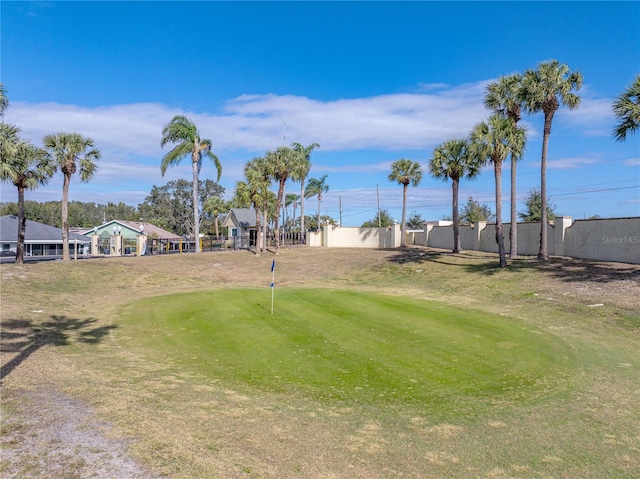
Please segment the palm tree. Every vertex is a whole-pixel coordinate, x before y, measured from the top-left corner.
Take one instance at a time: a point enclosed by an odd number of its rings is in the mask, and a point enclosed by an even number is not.
[[[525,139],[525,130],[520,127],[514,127],[512,121],[494,113],[487,122],[482,122],[475,127],[471,135],[471,148],[478,161],[493,163],[495,178],[496,215],[496,238],[500,260],[500,267],[507,267],[504,243],[502,216],[502,192],[501,179],[502,163],[510,154],[520,158],[524,150]]]
[[[36,147],[30,143],[23,141],[19,141],[16,146],[16,153],[11,160],[7,162],[7,170],[3,169],[2,174],[2,181],[10,181],[18,188],[18,230],[16,254],[16,263],[23,263],[24,259],[24,251],[26,227],[25,204],[25,190],[29,189],[33,190],[39,186],[47,184],[49,180],[55,171],[55,164],[44,149]]]
[[[311,167],[310,155],[313,150],[321,146],[317,143],[313,143],[305,147],[301,143],[294,142],[292,145],[293,149],[301,155],[301,159],[296,169],[292,175],[292,179],[295,181],[300,181],[301,186],[300,193],[300,228],[301,238],[304,238],[304,232],[305,230],[304,217],[305,182]]]
[[[573,92],[580,89],[583,79],[582,74],[578,72],[571,72],[567,64],[560,64],[556,59],[538,64],[537,70],[526,70],[522,81],[521,98],[527,113],[532,114],[538,112],[544,112],[544,124],[541,163],[541,181],[540,185],[542,202],[542,215],[540,239],[540,247],[538,255],[539,260],[548,260],[547,237],[547,213],[546,168],[549,136],[550,136],[553,117],[561,104],[566,106],[570,109],[575,109],[580,105],[581,98]]]
[[[317,217],[317,230],[321,229],[320,228],[320,211],[322,198],[322,194],[329,191],[329,186],[325,182],[328,175],[324,174],[320,179],[310,178],[305,189],[304,197],[309,198],[317,195],[318,202]]]
[[[198,184],[198,176],[202,166],[203,156],[210,158],[215,164],[217,171],[217,181],[219,181],[222,171],[222,167],[218,158],[211,150],[212,144],[211,140],[201,138],[196,125],[185,117],[177,114],[163,129],[162,133],[161,148],[168,143],[177,144],[162,158],[161,171],[163,177],[169,165],[177,165],[186,156],[191,155],[193,178],[193,204],[194,222],[193,233],[196,254],[201,251],[199,237],[199,207]]]
[[[637,75],[635,79],[624,92],[619,96],[613,104],[613,111],[616,117],[619,122],[613,133],[617,141],[622,141],[626,139],[627,133],[635,133],[640,127],[640,75]]]
[[[278,182],[278,188],[276,209],[275,222],[275,253],[279,255],[280,235],[280,213],[282,207],[286,180],[294,174],[300,167],[300,163],[304,160],[299,152],[289,147],[282,146],[273,151],[268,152],[266,156],[267,166],[269,174],[274,180]]]
[[[500,77],[498,81],[490,83],[487,87],[484,102],[486,107],[510,119],[516,128],[521,118],[522,102],[520,96],[522,79],[522,75],[517,73]],[[510,250],[509,257],[513,259],[517,258],[517,187],[516,182],[517,157],[511,155],[511,190],[510,213],[510,230],[509,234],[510,242]]]
[[[219,237],[219,223],[218,219],[220,214],[229,210],[229,203],[222,198],[218,196],[210,196],[205,202],[203,206],[203,210],[213,217],[214,221],[214,227],[216,239]]]
[[[256,230],[257,234],[255,248],[255,252],[256,256],[260,256],[261,248],[260,234],[262,233],[260,215],[260,202],[256,190],[251,187],[248,181],[237,181],[236,184],[233,202],[240,206],[244,207],[253,206],[256,213]]]
[[[72,176],[79,170],[80,181],[87,182],[91,179],[97,168],[96,162],[101,156],[100,151],[95,148],[93,140],[76,133],[60,133],[45,136],[43,140],[44,147],[52,156],[56,165],[56,171],[59,167],[63,175],[62,212],[62,225],[63,261],[70,261],[69,246],[68,201],[69,184]]]
[[[266,157],[255,157],[245,165],[244,172],[248,189],[248,195],[256,213],[256,225],[258,236],[256,239],[256,255],[259,255],[261,250],[266,250],[266,245],[267,229],[269,194],[269,188],[271,185],[271,179],[268,169]],[[261,213],[264,218],[264,224],[261,224]]]
[[[5,84],[0,83],[0,116],[4,116],[4,111],[8,108],[9,102],[8,98],[6,94],[6,89],[4,85]]]
[[[444,142],[435,149],[429,166],[431,175],[444,181],[452,179],[452,211],[454,242],[453,253],[458,253],[462,250],[459,233],[459,211],[458,204],[459,182],[461,178],[473,178],[479,174],[483,163],[472,153],[468,139],[455,139]]]
[[[292,205],[293,212],[292,216],[289,222],[290,231],[293,227],[293,224],[295,224],[295,211],[297,207],[300,196],[296,194],[289,193],[285,195],[285,213],[288,207]],[[286,214],[288,215],[288,211]]]
[[[419,163],[411,160],[402,158],[393,162],[391,165],[391,172],[388,177],[389,181],[394,181],[403,186],[403,204],[401,226],[401,242],[400,246],[403,248],[406,247],[405,233],[406,227],[406,208],[407,190],[410,183],[414,187],[418,186],[422,178],[422,169]]]

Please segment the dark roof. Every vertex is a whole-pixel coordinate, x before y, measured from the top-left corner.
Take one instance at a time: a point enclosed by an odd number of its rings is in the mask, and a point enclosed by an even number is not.
[[[47,225],[27,219],[26,221],[25,242],[52,243],[62,243],[62,229]],[[0,241],[6,243],[17,242],[18,226],[18,216],[10,215],[0,217]],[[90,242],[92,240],[87,236],[75,233],[70,233],[70,241]]]
[[[232,208],[229,213],[228,217],[229,221],[231,221],[235,224],[244,228],[256,228],[256,214],[255,210],[246,208]],[[261,213],[261,219],[263,225],[264,223],[264,217]],[[226,218],[224,223],[228,223]]]

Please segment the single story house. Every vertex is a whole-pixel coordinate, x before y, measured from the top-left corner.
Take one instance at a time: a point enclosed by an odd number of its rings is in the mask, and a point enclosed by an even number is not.
[[[25,242],[25,256],[62,256],[62,229],[26,219]],[[17,246],[18,224],[18,217],[13,215],[0,216],[0,250],[2,255],[15,255]],[[75,255],[77,246],[77,254],[84,255],[90,253],[91,237],[73,232],[70,232],[69,243],[71,257]]]
[[[229,238],[234,248],[246,248],[251,246],[255,246],[257,237],[256,214],[256,210],[245,208],[231,208],[222,224],[223,227],[227,227],[229,232]],[[261,226],[264,225],[264,215],[261,215]]]
[[[85,229],[82,233],[90,237],[97,235],[98,237],[96,254],[119,255],[137,253],[138,237],[142,235],[146,235],[146,241],[143,241],[145,252],[165,252],[177,250],[182,250],[184,239],[178,235],[146,222],[135,222],[120,220],[112,220],[91,229]],[[117,244],[112,240],[119,236]]]

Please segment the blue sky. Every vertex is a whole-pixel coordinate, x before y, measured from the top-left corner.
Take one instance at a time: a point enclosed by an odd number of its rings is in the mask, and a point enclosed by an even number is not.
[[[311,178],[327,174],[330,191],[324,195],[321,211],[338,220],[342,203],[342,224],[355,227],[376,216],[378,189],[381,207],[400,220],[403,188],[387,180],[391,162],[404,157],[420,162],[426,170],[420,187],[409,189],[408,213],[417,212],[426,220],[436,220],[451,214],[451,186],[428,176],[426,169],[434,148],[445,140],[463,137],[490,114],[483,106],[485,86],[502,75],[523,71],[555,58],[584,75],[581,107],[573,112],[561,108],[555,118],[549,146],[548,190],[557,212],[579,219],[590,216],[613,217],[640,215],[640,134],[622,143],[613,141],[611,104],[640,71],[640,2],[34,2],[1,1],[1,77],[11,102],[4,119],[21,127],[25,137],[39,145],[46,134],[72,130],[93,138],[102,155],[98,171],[89,184],[72,178],[70,200],[140,204],[152,187],[176,178],[192,178],[189,159],[160,175],[161,129],[175,114],[184,114],[198,125],[202,137],[211,139],[223,166],[221,182],[230,198],[245,162],[285,143],[321,144],[312,155]],[[529,189],[538,186],[543,116],[539,114],[523,118],[528,132],[527,151],[518,168],[518,210]],[[493,172],[486,168],[478,179],[461,182],[461,204],[470,195],[495,209]],[[48,186],[27,193],[27,199],[42,201],[60,199],[63,180],[56,175]],[[503,172],[503,211],[509,210],[509,166]],[[12,185],[2,184],[1,201],[16,201],[18,195]],[[200,178],[215,178],[215,167],[205,163]],[[299,184],[288,183],[287,192],[299,193]],[[308,200],[306,209],[316,211],[316,200]]]

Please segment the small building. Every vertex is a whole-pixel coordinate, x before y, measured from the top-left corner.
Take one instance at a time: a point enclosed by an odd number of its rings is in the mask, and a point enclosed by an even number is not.
[[[256,210],[245,208],[231,208],[222,224],[223,227],[227,227],[229,232],[229,239],[233,248],[248,248],[255,245],[258,234],[256,222]],[[261,226],[264,225],[264,215],[261,215]]]
[[[158,252],[182,251],[184,239],[178,235],[146,222],[135,222],[120,220],[113,220],[93,228],[84,230],[83,234],[94,238],[95,254],[114,255],[119,256],[133,254],[142,254]],[[144,236],[143,241],[138,240],[140,236]],[[139,243],[142,249],[138,253]]]
[[[26,219],[25,242],[25,257],[38,256],[62,256],[62,229]],[[18,223],[18,217],[13,215],[0,216],[0,251],[3,256],[15,255],[17,247]],[[70,232],[69,239],[69,248],[71,256],[80,255],[85,255],[90,254],[91,238],[81,234]]]

